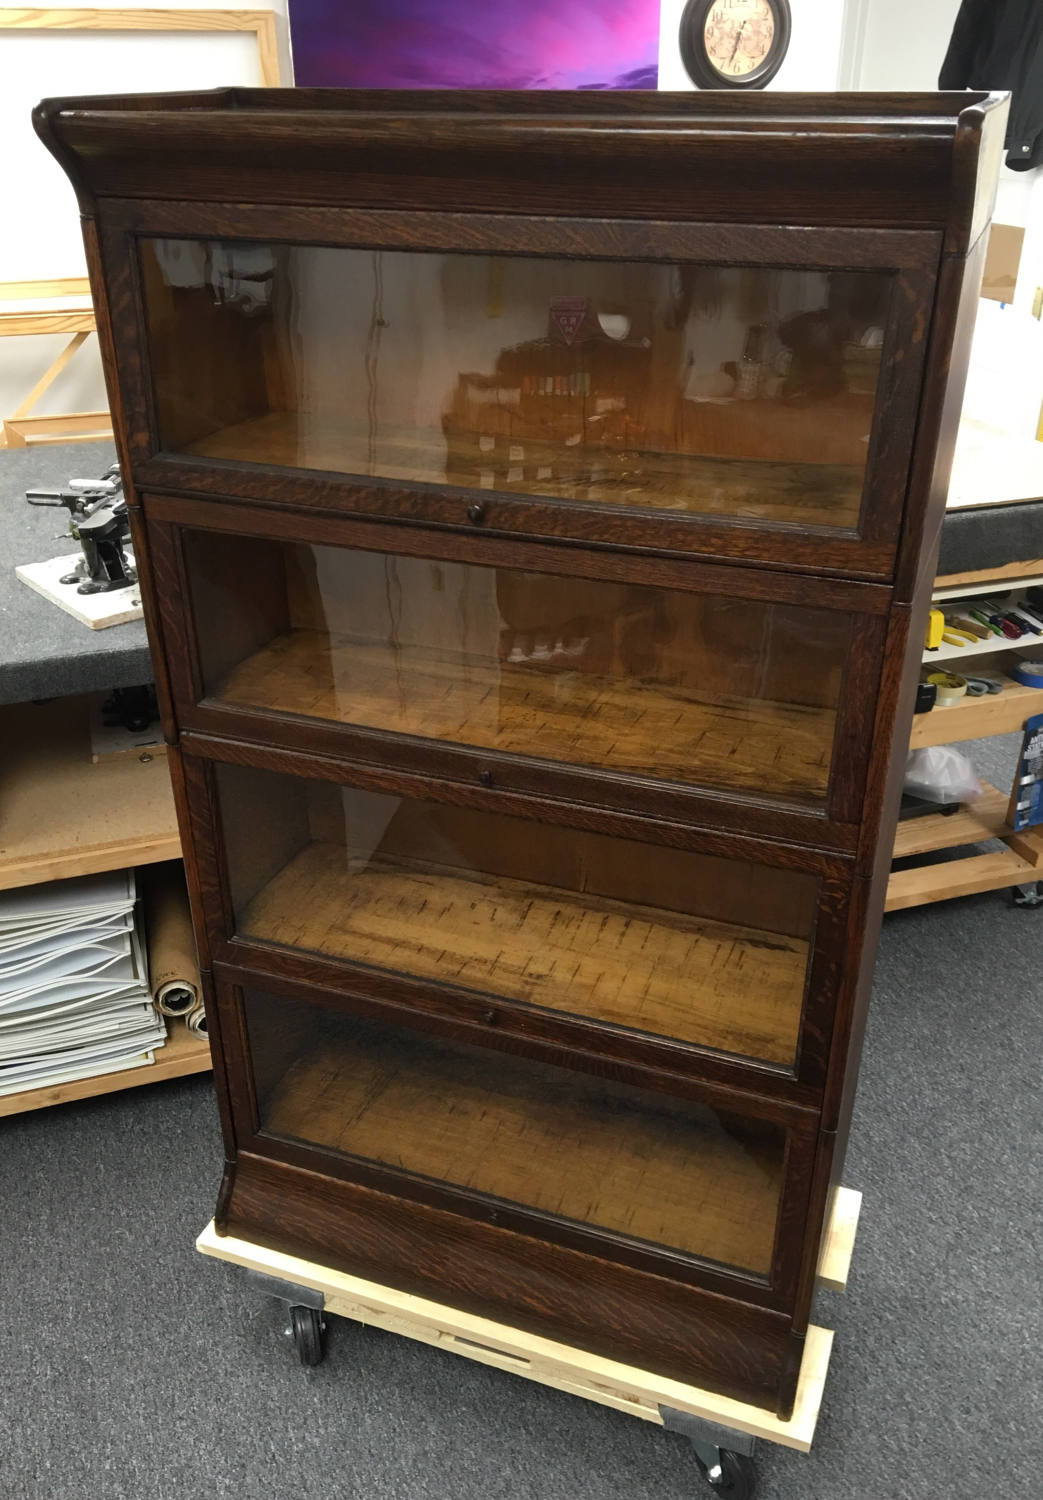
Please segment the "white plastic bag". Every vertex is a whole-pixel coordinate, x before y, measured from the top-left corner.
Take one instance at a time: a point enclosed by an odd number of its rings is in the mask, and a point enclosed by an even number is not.
[[[983,790],[970,761],[962,754],[948,745],[940,745],[911,751],[907,763],[903,788],[905,792],[942,805],[960,803],[980,797]]]

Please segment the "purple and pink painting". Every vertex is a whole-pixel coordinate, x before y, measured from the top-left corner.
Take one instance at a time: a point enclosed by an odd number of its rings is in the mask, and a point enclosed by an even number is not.
[[[351,0],[288,0],[296,83],[300,86],[332,86],[370,88],[623,89],[656,89],[660,0],[476,0]]]

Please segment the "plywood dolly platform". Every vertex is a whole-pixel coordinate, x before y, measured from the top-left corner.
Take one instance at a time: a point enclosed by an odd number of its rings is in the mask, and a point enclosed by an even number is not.
[[[199,1252],[245,1269],[263,1292],[287,1305],[288,1324],[302,1364],[317,1365],[324,1356],[325,1314],[333,1314],[396,1333],[642,1418],[689,1437],[702,1478],[715,1493],[733,1500],[746,1500],[753,1494],[754,1472],[751,1457],[757,1439],[809,1452],[818,1418],[833,1339],[831,1330],[809,1327],[793,1418],[783,1423],[768,1411],[598,1356],[418,1297],[410,1295],[230,1236],[220,1236],[211,1222],[196,1241]],[[843,1187],[837,1191],[819,1262],[819,1285],[842,1291],[846,1285],[861,1204],[861,1194]]]

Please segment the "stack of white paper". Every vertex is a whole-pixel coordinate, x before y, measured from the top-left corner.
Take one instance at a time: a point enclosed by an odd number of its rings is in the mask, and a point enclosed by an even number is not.
[[[134,871],[122,871],[21,888],[0,894],[0,1096],[149,1064],[166,1037],[165,1023],[152,1006],[138,921]]]

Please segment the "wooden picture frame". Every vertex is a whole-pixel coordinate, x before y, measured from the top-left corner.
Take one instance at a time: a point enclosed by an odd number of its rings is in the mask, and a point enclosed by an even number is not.
[[[71,337],[11,414],[0,419],[0,448],[23,447],[38,441],[94,441],[111,437],[113,427],[107,410],[43,415],[34,412],[37,403],[95,331],[93,310],[81,300],[90,290],[86,276],[0,284],[0,309],[0,337],[67,332]],[[274,11],[257,9],[116,9],[0,8],[0,31],[80,31],[213,33],[242,32],[256,35],[261,82],[264,87],[277,87],[282,83]]]

